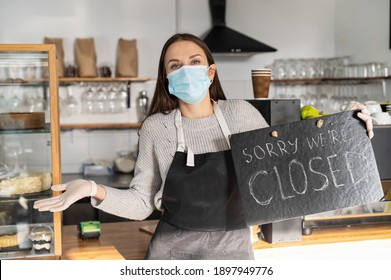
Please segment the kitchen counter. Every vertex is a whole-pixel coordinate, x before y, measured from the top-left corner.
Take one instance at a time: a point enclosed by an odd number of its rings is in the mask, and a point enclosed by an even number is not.
[[[71,206],[63,212],[63,225],[76,225],[83,221],[94,220],[98,220],[103,223],[110,222],[127,221],[127,219],[118,217],[114,215],[109,214],[99,210],[91,206],[90,202],[90,198],[83,198]],[[85,175],[81,173],[73,173],[71,174],[62,174],[62,182],[68,182],[72,180],[79,179],[92,180],[99,184],[116,188],[121,189],[127,189],[133,177],[133,173],[127,174],[120,173],[116,173],[109,175]],[[156,210],[146,219],[156,219],[160,218],[160,212]]]
[[[273,244],[262,241],[254,242],[255,257],[260,259],[264,258],[269,259],[277,258],[294,259],[300,258],[305,259],[362,259],[391,258],[391,223],[386,224],[368,225],[314,229],[311,235],[303,235],[301,241],[291,242],[286,242]]]
[[[109,223],[101,223],[101,234],[99,239],[91,239],[85,241],[79,238],[77,226],[75,225],[71,225],[63,226],[63,251],[61,259],[66,260],[85,259],[89,260],[98,259],[123,259],[132,260],[143,259],[147,250],[152,234],[141,231],[140,228],[148,229],[150,227],[154,229],[157,223],[157,220],[148,220],[146,221],[133,221]]]
[[[81,173],[71,173],[69,174],[62,174],[62,182],[64,183],[68,182],[72,180],[79,179],[92,180],[96,182],[97,183],[107,186],[118,188],[129,188],[130,183],[133,178],[133,173],[126,174],[116,173],[109,175],[85,175]]]
[[[366,259],[383,256],[391,258],[391,224],[381,224],[379,225],[370,225],[332,228],[314,229],[311,235],[303,236],[301,241],[272,244],[262,241],[255,242],[254,247],[256,259],[283,258],[305,258],[309,259],[320,258],[357,258]],[[151,235],[157,223],[157,220],[150,220],[146,221],[132,221],[112,223],[105,223],[101,224],[101,235],[99,240],[90,240],[84,241],[79,238],[76,225],[63,226],[63,252],[62,259],[66,260],[73,259],[121,259],[132,260],[143,259],[147,250]]]

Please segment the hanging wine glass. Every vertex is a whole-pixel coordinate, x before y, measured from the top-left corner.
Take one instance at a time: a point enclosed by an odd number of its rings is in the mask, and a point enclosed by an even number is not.
[[[127,94],[126,87],[127,86],[123,85],[119,88],[118,96],[119,106],[119,112],[126,112],[127,108]]]
[[[94,95],[94,93],[91,86],[88,86],[83,92],[81,96],[82,104],[82,113],[84,114],[88,114],[93,113],[94,107],[93,109],[93,105],[94,99],[93,101]]]
[[[39,92],[41,91],[37,88],[35,88],[35,111],[38,112],[43,112],[45,105],[44,107],[45,102],[43,94],[43,92]]]
[[[98,89],[97,96],[97,112],[95,113],[106,113],[107,111],[107,105],[106,107],[107,99],[107,95],[104,87],[100,86]]]
[[[13,89],[13,96],[9,102],[9,107],[11,112],[21,112],[22,102],[19,96],[20,89],[18,87],[17,91],[16,89]]]
[[[117,102],[118,98],[116,88],[114,87],[109,87],[108,92],[108,111],[111,113],[118,113],[117,106]]]
[[[70,86],[66,88],[67,95],[66,96],[62,101],[61,108],[63,112],[62,116],[72,116],[78,114],[78,106],[79,104],[76,98],[74,97],[72,87]]]
[[[3,94],[3,90],[1,88],[0,90],[0,113],[8,112],[7,111],[7,101]]]
[[[24,104],[28,112],[35,112],[37,108],[36,107],[35,93],[33,88],[29,87],[31,88],[26,88],[26,93],[24,97]]]

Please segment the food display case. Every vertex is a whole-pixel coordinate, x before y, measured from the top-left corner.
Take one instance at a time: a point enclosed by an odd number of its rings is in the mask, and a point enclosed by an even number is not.
[[[51,191],[50,186],[61,182],[58,104],[58,81],[56,65],[56,50],[54,45],[45,44],[27,45],[0,45],[0,259],[18,259],[22,258],[59,259],[61,255],[61,213],[41,212],[34,209],[33,205],[36,200],[50,197],[59,194]]]

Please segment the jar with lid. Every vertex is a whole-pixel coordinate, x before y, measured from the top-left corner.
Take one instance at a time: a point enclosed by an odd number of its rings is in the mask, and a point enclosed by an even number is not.
[[[139,95],[137,99],[137,113],[138,121],[141,122],[143,121],[147,114],[148,110],[149,103],[149,99],[147,95],[147,91],[145,90],[143,90],[139,92]]]
[[[135,166],[135,160],[131,152],[126,150],[121,151],[117,152],[117,156],[114,160],[114,166],[116,171],[122,173],[130,173],[134,170]]]
[[[47,225],[41,224],[40,224],[32,228],[29,236],[36,254],[41,254],[48,253],[51,251],[53,235],[53,231],[51,227]]]

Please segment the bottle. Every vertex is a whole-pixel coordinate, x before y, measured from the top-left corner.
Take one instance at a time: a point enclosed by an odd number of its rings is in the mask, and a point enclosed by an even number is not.
[[[139,92],[139,95],[137,99],[137,111],[138,121],[141,122],[143,121],[146,116],[148,111],[149,101],[146,90],[143,90]]]

